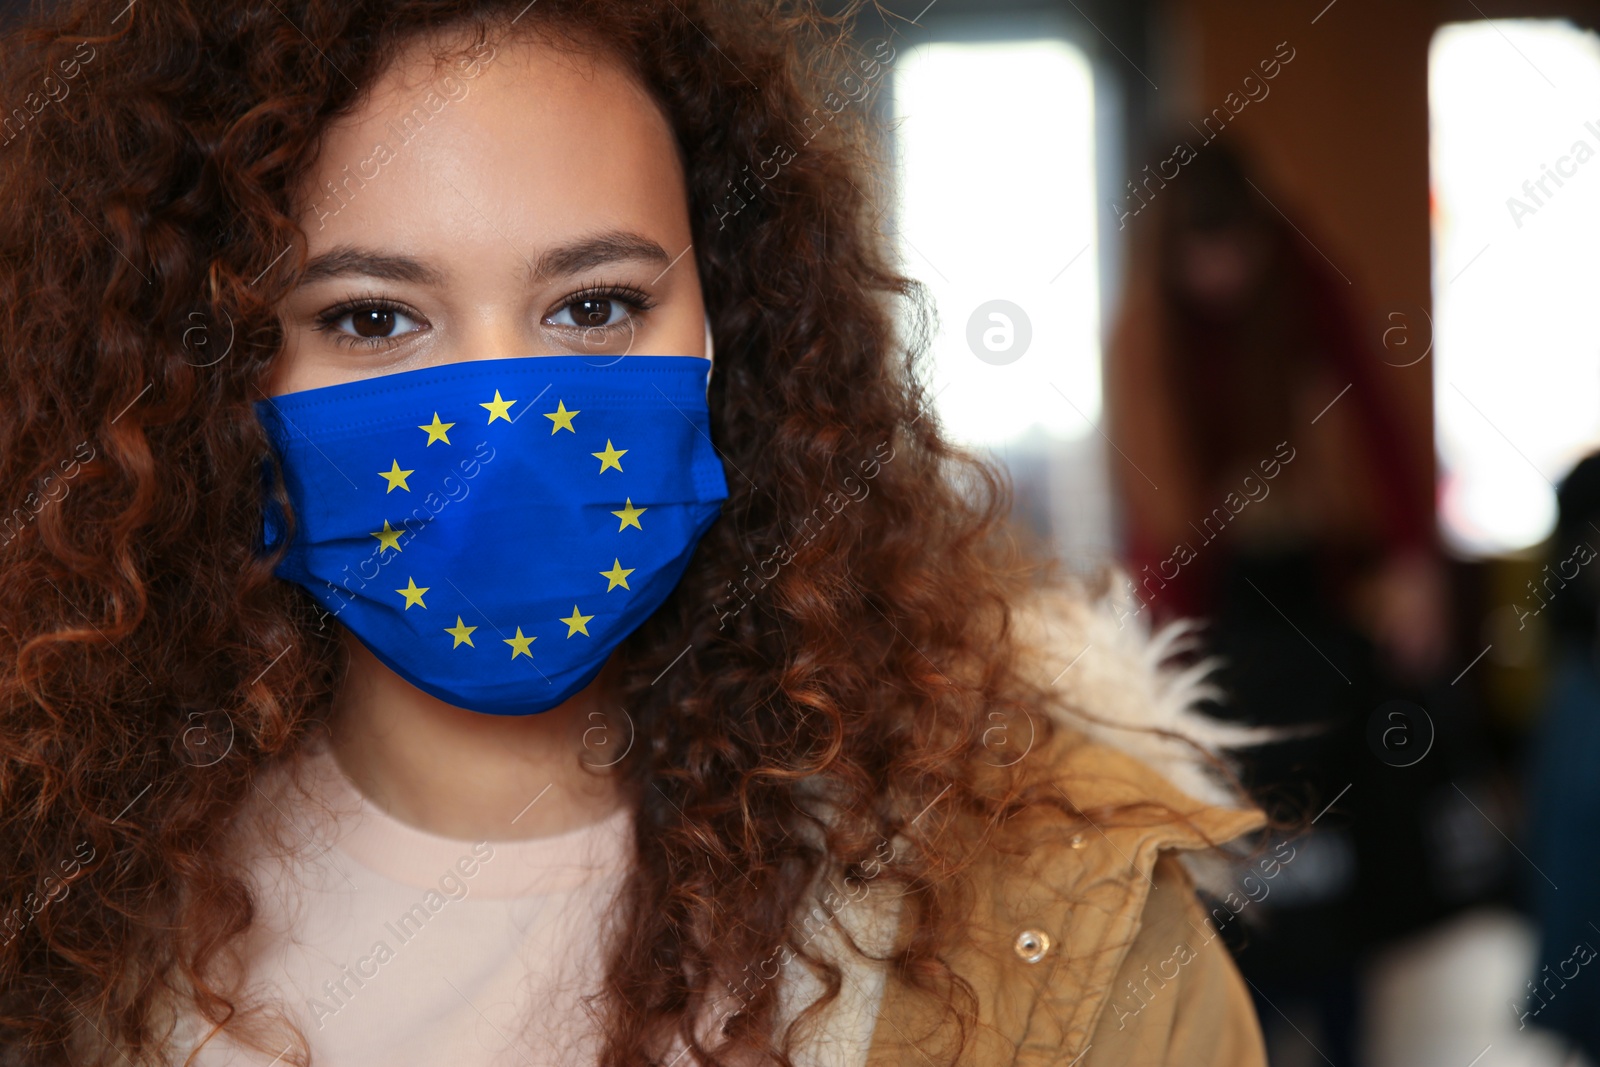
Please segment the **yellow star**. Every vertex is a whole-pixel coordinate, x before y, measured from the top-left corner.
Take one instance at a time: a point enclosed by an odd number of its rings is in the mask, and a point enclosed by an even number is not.
[[[643,514],[649,508],[635,508],[631,503],[631,498],[627,498],[624,510],[610,512],[615,516],[619,517],[621,521],[619,525],[619,532],[630,525],[642,531],[642,527],[638,520],[638,516]]]
[[[392,528],[389,522],[385,520],[383,530],[370,534],[379,539],[381,544],[380,552],[384,549],[392,549],[397,552],[401,551],[399,540],[401,532]]]
[[[553,436],[560,429],[564,428],[575,433],[571,419],[581,411],[568,411],[564,406],[564,401],[558,400],[558,411],[553,413],[546,413],[544,417],[551,419],[554,425],[551,432]]]
[[[480,404],[490,411],[489,424],[499,418],[511,422],[508,412],[511,406],[517,402],[516,400],[503,400],[499,391],[496,389],[494,401]]]
[[[455,638],[452,648],[458,647],[463,643],[475,647],[469,635],[479,627],[473,626],[465,626],[459,614],[455,627],[445,629],[445,632],[450,633]]]
[[[619,462],[620,457],[626,454],[628,450],[616,450],[608,437],[605,452],[590,453],[603,462],[599,473],[603,473],[608,469],[613,468],[623,472]]]
[[[503,639],[505,643],[511,645],[513,649],[512,656],[513,661],[519,655],[527,655],[531,660],[531,652],[528,647],[537,637],[525,637],[518,626],[516,632],[516,636],[512,639]]]
[[[603,576],[609,579],[608,592],[620,585],[623,589],[630,589],[626,580],[627,576],[634,572],[635,568],[624,569],[620,567],[620,560],[615,558],[612,570],[599,572]]]
[[[387,479],[389,484],[386,490],[386,494],[397,487],[404,489],[409,492],[409,486],[406,482],[406,478],[415,470],[403,470],[399,468],[397,461],[392,461],[392,469],[388,472],[378,472],[380,477]]]
[[[559,620],[569,626],[568,638],[580,632],[586,636],[590,636],[586,628],[587,622],[593,619],[592,615],[587,616],[581,615],[576,604],[571,617]]]
[[[441,423],[437,412],[435,411],[431,425],[419,425],[418,428],[427,432],[429,436],[426,445],[430,446],[437,441],[442,441],[446,444],[450,444],[446,431],[453,427],[456,423]]]
[[[405,610],[414,605],[427,608],[421,597],[432,587],[416,587],[414,578],[408,577],[408,588],[394,590],[406,598]]]

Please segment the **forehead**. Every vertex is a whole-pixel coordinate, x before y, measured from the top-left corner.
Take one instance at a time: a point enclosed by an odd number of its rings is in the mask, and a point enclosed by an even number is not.
[[[675,138],[660,106],[621,61],[602,51],[550,43],[526,35],[485,47],[478,56],[436,64],[432,56],[439,43],[429,39],[409,45],[384,72],[355,110],[330,126],[302,192],[302,221],[314,247],[372,236],[374,226],[397,240],[450,236],[466,242],[507,242],[524,250],[577,233],[642,226],[649,219],[687,231],[687,195]]]

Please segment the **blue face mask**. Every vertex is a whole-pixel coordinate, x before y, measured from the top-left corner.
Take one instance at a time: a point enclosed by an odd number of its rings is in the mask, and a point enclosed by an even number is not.
[[[590,357],[573,355],[466,361],[294,393],[257,402],[256,410],[281,460],[298,531],[274,573],[307,589],[381,661],[414,686],[452,705],[488,714],[523,715],[548,711],[592,682],[613,650],[667,599],[728,494],[722,467],[710,441],[706,392],[711,363],[700,356],[636,356],[597,366]],[[269,507],[264,541],[270,550],[283,539],[282,517]]]

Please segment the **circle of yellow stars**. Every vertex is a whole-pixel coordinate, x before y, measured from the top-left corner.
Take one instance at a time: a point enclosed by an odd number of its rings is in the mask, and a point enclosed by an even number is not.
[[[423,448],[452,444],[448,434],[458,423],[442,421],[436,410],[430,422],[416,427],[427,435]],[[542,414],[551,421],[551,437],[563,431],[576,435],[575,419],[582,411],[569,409],[559,397],[555,411]],[[486,426],[499,421],[514,422],[510,410],[520,401],[504,398],[497,388],[492,399],[478,405],[488,412]],[[404,600],[403,610],[429,610],[424,598],[432,586],[418,586],[414,576],[408,575],[406,587],[393,590]],[[596,572],[607,581],[605,594],[620,589],[631,592],[627,579],[637,568],[623,567],[619,557],[614,555],[610,569]],[[416,470],[403,468],[395,457],[389,470],[376,472],[386,483],[385,497],[397,490],[412,492],[407,480]],[[590,453],[599,463],[598,476],[612,470],[623,473],[622,459],[630,450],[617,448],[609,437],[604,450]],[[640,519],[650,508],[636,506],[626,495],[622,509],[610,511],[619,520],[618,533],[630,528],[644,532]],[[441,628],[452,640],[451,648],[476,647],[472,635],[480,627],[466,624],[458,613],[453,626]],[[380,542],[380,556],[385,552],[402,553],[401,533],[385,518],[382,529],[370,534]],[[567,626],[566,637],[591,636],[586,626],[596,616],[583,613],[575,602],[570,615],[558,620]],[[537,636],[524,634],[519,624],[514,637],[501,639],[511,650],[511,660],[523,656],[533,660],[531,647]]]

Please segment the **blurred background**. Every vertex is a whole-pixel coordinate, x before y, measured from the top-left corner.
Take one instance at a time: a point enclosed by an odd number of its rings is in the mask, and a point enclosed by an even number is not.
[[[945,430],[1006,464],[1023,524],[1077,569],[1118,560],[1145,622],[1201,617],[1226,695],[1213,710],[1226,718],[1288,728],[1289,742],[1245,754],[1242,774],[1285,828],[1264,841],[1292,858],[1269,879],[1241,877],[1225,933],[1255,996],[1274,1066],[1495,1067],[1600,1063],[1600,897],[1600,543],[1600,403],[1600,5],[1548,0],[918,0],[888,3],[860,26],[861,48],[884,66],[862,105],[893,123],[893,184],[882,205],[908,274],[924,282],[940,316],[928,383]]]

